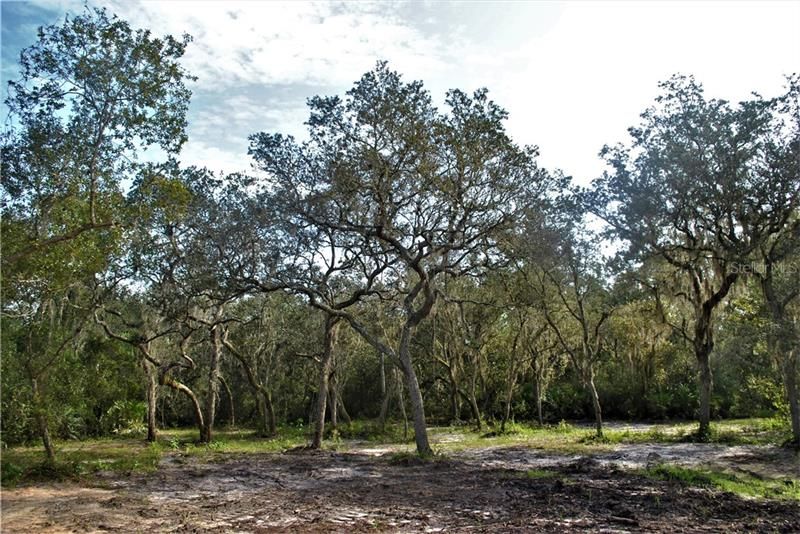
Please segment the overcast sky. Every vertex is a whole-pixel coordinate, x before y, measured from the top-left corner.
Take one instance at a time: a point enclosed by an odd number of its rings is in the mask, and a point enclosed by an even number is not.
[[[604,166],[596,155],[603,145],[625,140],[627,130],[658,93],[657,83],[678,72],[695,75],[710,96],[739,101],[755,90],[768,97],[781,93],[784,74],[800,71],[800,1],[762,2],[444,2],[291,2],[119,1],[88,3],[105,6],[137,27],[150,28],[154,33],[191,34],[194,38],[185,58],[185,66],[197,77],[189,118],[189,141],[181,155],[182,162],[227,171],[248,170],[247,136],[260,130],[303,136],[307,97],[319,94],[340,94],[379,60],[385,59],[408,80],[421,78],[438,103],[448,88],[489,88],[491,97],[510,112],[507,128],[517,143],[539,145],[542,166],[561,169],[583,184],[600,175]],[[9,2],[2,0],[2,71],[4,95],[21,49],[34,42],[38,25],[59,23],[67,12],[81,12],[82,1]]]

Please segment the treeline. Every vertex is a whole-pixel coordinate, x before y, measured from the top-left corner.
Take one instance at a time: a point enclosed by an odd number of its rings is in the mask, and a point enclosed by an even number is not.
[[[403,418],[412,425],[418,453],[428,454],[427,422],[496,422],[591,418],[601,436],[603,417],[645,419],[698,418],[698,439],[708,439],[714,417],[778,415],[789,421],[795,443],[800,442],[800,411],[797,392],[800,303],[800,77],[787,77],[785,94],[770,100],[757,95],[736,105],[707,97],[692,77],[676,76],[661,84],[661,93],[626,142],[601,150],[609,170],[584,189],[559,172],[538,166],[536,147],[516,145],[503,128],[507,113],[482,91],[448,91],[444,110],[437,109],[421,82],[408,82],[381,62],[343,96],[310,98],[307,141],[262,131],[249,137],[253,173],[224,176],[179,164],[192,78],[179,62],[191,38],[154,37],[101,10],[89,10],[40,32],[39,41],[20,55],[20,78],[9,83],[10,120],[3,134],[2,439],[6,444],[41,439],[50,461],[55,455],[51,438],[140,431],[155,441],[159,427],[196,424],[200,441],[209,442],[219,424],[253,425],[264,437],[276,434],[281,424],[312,423],[311,446],[319,447],[329,426],[354,418]]]

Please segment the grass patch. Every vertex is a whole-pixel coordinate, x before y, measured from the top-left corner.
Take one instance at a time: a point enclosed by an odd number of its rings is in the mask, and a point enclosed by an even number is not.
[[[78,479],[100,471],[133,472],[153,471],[157,468],[163,449],[160,443],[149,444],[128,438],[107,438],[75,442],[57,442],[56,462],[52,464],[47,462],[43,450],[37,447],[16,447],[7,449],[2,455],[2,487],[12,487],[22,482],[34,481]]]
[[[347,424],[340,424],[336,430],[330,430],[329,426],[326,426],[326,433],[331,441],[344,440],[351,440],[366,441],[377,444],[386,444],[412,442],[414,438],[413,433],[413,429],[409,428],[408,435],[404,437],[403,424],[396,422],[391,422],[387,421],[381,429],[377,421],[369,420],[357,420]]]
[[[638,471],[639,473],[649,478],[660,480],[674,481],[691,486],[709,487],[743,496],[760,498],[775,499],[800,500],[800,481],[793,479],[770,479],[760,478],[749,475],[728,473],[706,469],[690,468],[661,464]]]
[[[57,463],[53,466],[45,465],[43,452],[39,446],[23,446],[7,448],[2,455],[2,485],[6,487],[28,480],[57,479],[79,477],[103,470],[130,472],[155,470],[164,452],[216,460],[230,454],[254,454],[282,452],[308,443],[310,429],[300,424],[280,426],[276,437],[260,438],[253,430],[221,428],[214,433],[214,441],[209,444],[198,443],[199,433],[195,428],[161,430],[157,444],[147,444],[143,440],[120,436],[80,441],[57,441]],[[563,454],[590,454],[610,451],[618,444],[672,443],[689,439],[697,427],[697,422],[686,422],[651,425],[647,428],[605,429],[603,439],[596,439],[593,428],[572,425],[563,421],[558,424],[541,427],[512,422],[507,423],[505,432],[499,432],[499,425],[487,425],[479,432],[465,425],[429,428],[429,435],[432,445],[442,454],[467,449],[512,446],[522,446]],[[790,434],[786,421],[778,419],[740,419],[715,422],[712,426],[710,442],[731,445],[781,445]],[[346,440],[356,440],[379,444],[394,444],[399,449],[410,449],[413,445],[413,431],[404,439],[402,423],[388,421],[382,431],[375,421],[354,421],[349,425],[341,425],[325,444],[326,448],[345,450],[350,447]]]
[[[166,450],[180,453],[187,456],[200,457],[207,457],[225,454],[252,454],[280,452],[303,445],[307,442],[306,429],[299,425],[289,425],[279,428],[276,437],[259,437],[256,432],[246,429],[227,429],[215,431],[212,442],[206,444],[198,442],[198,431],[194,429],[171,429],[160,431],[159,442]]]
[[[522,446],[569,454],[600,452],[610,449],[609,443],[603,442],[598,443],[590,438],[595,431],[574,426],[562,421],[559,425],[531,426],[518,423],[506,424],[506,432],[500,432],[498,427],[490,426],[481,432],[463,427],[438,427],[430,431],[432,441],[443,450],[454,451],[477,448],[512,446]]]
[[[28,446],[12,447],[3,451],[0,469],[3,487],[12,487],[20,483],[53,480],[81,479],[102,470],[126,473],[155,471],[163,454],[171,452],[193,457],[214,458],[227,454],[248,454],[280,452],[304,444],[306,440],[306,432],[302,426],[286,426],[279,429],[278,438],[262,438],[250,430],[223,429],[215,432],[213,441],[208,444],[198,443],[198,431],[194,429],[171,429],[161,430],[157,443],[147,443],[143,440],[117,436],[79,441],[56,441],[56,463],[48,464],[41,446]]]
[[[421,456],[414,451],[396,451],[385,456],[389,464],[394,465],[410,466],[419,465],[443,464],[449,461],[449,457],[441,452],[435,452],[429,455]]]

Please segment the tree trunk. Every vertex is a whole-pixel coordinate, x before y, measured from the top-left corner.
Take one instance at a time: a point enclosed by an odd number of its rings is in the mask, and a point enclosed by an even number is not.
[[[275,436],[277,433],[277,422],[274,405],[271,397],[271,393],[265,388],[263,388],[262,393],[266,410],[268,436]]]
[[[699,305],[695,312],[695,320],[693,346],[698,366],[699,394],[699,426],[697,435],[699,440],[704,441],[708,439],[710,435],[711,401],[712,387],[712,375],[710,363],[710,356],[714,346],[711,319],[711,307],[704,305]]]
[[[504,433],[506,428],[507,423],[510,418],[511,408],[514,386],[515,388],[516,377],[509,380],[509,385],[506,396],[505,403],[505,408],[503,418],[501,422],[501,432]]]
[[[699,439],[704,440],[708,439],[710,435],[711,399],[713,383],[710,362],[710,354],[701,350],[696,353],[699,369],[699,383],[700,390],[699,401],[699,424],[698,435]]]
[[[259,434],[263,437],[275,435],[277,431],[276,426],[276,420],[274,408],[270,394],[266,386],[258,379],[255,371],[243,355],[228,341],[226,335],[223,338],[223,344],[236,358],[240,363],[245,372],[247,379],[255,398],[258,412],[258,420]],[[231,410],[233,410],[233,401],[231,396]]]
[[[37,378],[31,378],[32,393],[35,418],[46,455],[46,462],[50,464],[55,464],[55,453],[50,433],[46,407],[42,399]]]
[[[796,447],[800,447],[800,401],[798,397],[797,375],[798,371],[798,351],[795,330],[795,326],[788,319],[786,313],[786,307],[792,299],[784,301],[777,295],[774,287],[772,263],[769,263],[764,276],[760,280],[763,295],[773,323],[768,339],[769,348],[776,360],[783,376],[784,390],[789,407],[792,432],[792,442]]]
[[[331,366],[332,370],[329,380],[328,387],[330,418],[331,429],[336,431],[338,424],[338,401],[335,366],[335,360],[332,358]]]
[[[412,413],[417,451],[420,456],[430,456],[433,452],[429,444],[424,409],[424,404],[422,395],[414,368],[411,361],[410,348],[410,340],[412,333],[412,328],[406,324],[402,330],[398,355],[405,376],[406,384],[408,390]]]
[[[481,431],[483,427],[483,423],[479,406],[477,401],[476,390],[476,386],[478,375],[478,360],[479,356],[476,357],[470,382],[469,400],[475,424],[477,430]]]
[[[310,447],[313,449],[320,449],[323,440],[325,420],[329,381],[333,360],[333,353],[339,321],[339,318],[334,316],[327,316],[325,323],[324,345],[322,357],[320,363],[319,378],[315,412],[314,411],[315,426]]]
[[[482,421],[480,411],[474,391],[471,391],[469,395],[465,395],[462,393],[467,401],[469,405],[472,418],[475,423],[475,427],[479,432],[482,428]]]
[[[451,361],[451,364],[447,366],[450,390],[451,412],[451,421],[456,424],[460,423],[460,414],[461,408],[460,401],[459,390],[455,373],[454,365]]]
[[[597,391],[594,380],[594,371],[590,369],[588,383],[588,387],[591,397],[595,418],[596,435],[601,438],[603,437],[602,420],[602,411],[598,392]]]
[[[233,427],[235,426],[235,408],[233,396],[232,391],[227,381],[224,376],[220,374],[219,379],[226,392],[226,395],[228,399],[229,417],[228,426]]]
[[[405,403],[404,395],[403,380],[398,378],[397,383],[398,400],[401,412],[403,423],[403,438],[404,440],[408,439],[408,421]]]
[[[206,443],[211,443],[213,436],[213,429],[216,413],[216,403],[219,396],[219,389],[221,372],[222,352],[222,348],[221,327],[215,326],[211,332],[211,336],[213,348],[208,378],[209,382],[209,387],[206,399],[205,408],[205,423],[202,428],[201,438],[201,442]]]
[[[534,377],[534,383],[536,404],[538,421],[540,427],[544,426],[543,422],[542,403],[543,398],[542,392],[541,379],[538,375]]]
[[[344,404],[343,400],[342,395],[337,393],[337,403],[341,414],[346,422],[348,426],[352,424],[352,420]]]
[[[204,417],[200,402],[197,397],[191,389],[167,375],[163,375],[161,379],[161,383],[174,389],[181,392],[187,396],[191,402],[195,413],[196,424],[199,430],[200,441],[204,443],[205,432]]]
[[[693,343],[695,355],[698,363],[700,396],[698,439],[704,441],[710,437],[711,401],[713,382],[710,360],[714,345],[712,315],[715,307],[719,305],[728,293],[730,289],[737,279],[738,274],[729,274],[722,282],[718,291],[710,296],[704,297],[701,291],[699,282],[695,282],[695,318]]]
[[[379,427],[382,433],[385,429],[385,425],[388,408],[388,404],[389,396],[387,390],[385,363],[385,356],[383,352],[379,352],[380,362],[380,380],[381,406],[379,416]]]
[[[797,375],[798,371],[797,358],[797,349],[790,350],[785,354],[780,354],[783,358],[783,364],[782,369],[786,394],[790,409],[790,415],[792,431],[792,441],[794,445],[800,447],[800,401],[798,397]]]
[[[147,381],[146,386],[147,412],[147,442],[155,442],[157,439],[157,420],[156,411],[158,399],[158,387],[157,370],[153,364],[145,359],[142,359],[142,365],[144,369]],[[162,410],[162,419],[163,417],[163,408]]]
[[[260,390],[256,389],[255,394],[257,417],[257,429],[259,437],[264,437],[268,436],[268,423],[266,403],[265,399]]]

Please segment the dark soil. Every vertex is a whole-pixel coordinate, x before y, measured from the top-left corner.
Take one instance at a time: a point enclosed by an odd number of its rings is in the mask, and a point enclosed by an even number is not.
[[[390,456],[376,457],[358,453],[312,452],[266,455],[227,455],[211,462],[173,455],[166,457],[157,473],[125,475],[106,473],[81,485],[74,483],[29,486],[3,492],[3,532],[348,532],[590,532],[798,532],[800,528],[800,505],[795,501],[748,500],[732,494],[644,478],[629,471],[588,458],[573,460],[531,473],[503,465],[508,451],[489,449],[476,456],[463,456],[456,459],[423,461],[413,458]]]

